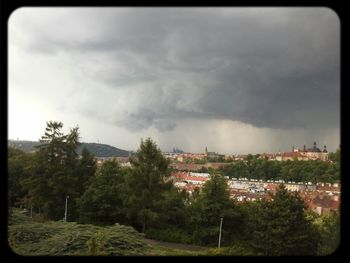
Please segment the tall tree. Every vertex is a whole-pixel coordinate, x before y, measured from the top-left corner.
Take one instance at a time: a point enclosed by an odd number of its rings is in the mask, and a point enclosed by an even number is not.
[[[254,232],[253,241],[253,246],[258,253],[263,255],[274,256],[289,255],[287,256],[300,255],[315,255],[317,251],[317,233],[311,222],[306,216],[304,212],[306,205],[297,193],[289,194],[284,185],[281,185],[276,194],[272,196],[273,201],[263,201],[257,211],[256,220],[257,228]]]
[[[78,163],[80,176],[78,178],[77,187],[79,187],[79,191],[80,193],[84,193],[88,186],[89,186],[90,182],[94,177],[96,173],[97,167],[96,161],[94,155],[92,154],[84,147],[82,151],[81,158]]]
[[[42,207],[41,211],[48,217],[55,220],[62,219],[64,215],[65,203],[66,196],[70,197],[69,207],[74,207],[74,199],[80,195],[76,189],[77,177],[79,177],[78,169],[78,160],[76,152],[76,148],[79,144],[79,134],[78,127],[71,129],[70,134],[64,135],[61,131],[64,125],[60,122],[49,121],[47,125],[45,132],[40,141],[39,150],[35,156],[31,171],[31,175],[24,183],[28,192],[28,196],[36,206]]]
[[[105,161],[98,170],[97,174],[91,181],[91,183],[80,199],[78,199],[79,211],[79,221],[83,223],[89,223],[105,225],[124,222],[123,197],[122,192],[123,185],[125,178],[125,172],[116,161]]]
[[[67,136],[66,136],[60,131],[63,127],[63,122],[48,121],[45,130],[44,134],[39,141],[41,143],[37,147],[43,158],[46,158],[46,162],[57,165],[61,162],[64,156],[64,142]]]
[[[149,138],[144,141],[142,140],[139,148],[132,162],[133,169],[131,173],[127,178],[126,184],[127,194],[126,199],[127,215],[134,225],[144,233],[147,225],[155,225],[159,217],[159,213],[161,208],[160,203],[164,192],[172,187],[170,182],[166,182],[165,178],[169,175],[168,166],[169,162],[162,154],[155,142],[154,142]]]

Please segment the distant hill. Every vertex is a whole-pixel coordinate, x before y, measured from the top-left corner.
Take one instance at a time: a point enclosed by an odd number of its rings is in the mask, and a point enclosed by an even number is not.
[[[40,144],[38,143],[40,142],[33,141],[9,140],[8,141],[8,146],[11,147],[21,150],[25,152],[32,152],[38,150],[34,147]]]
[[[97,157],[128,157],[129,155],[129,151],[123,150],[106,144],[90,143],[82,143],[78,148],[77,152],[79,153],[77,154],[81,154],[82,150],[84,147],[93,154]]]
[[[82,143],[78,148],[76,153],[81,154],[83,148],[85,147],[93,154],[97,157],[128,157],[129,155],[129,151],[123,150],[106,144],[90,143]],[[34,147],[40,144],[36,141],[32,141],[8,140],[8,146],[19,149],[26,152],[32,152],[38,150]]]

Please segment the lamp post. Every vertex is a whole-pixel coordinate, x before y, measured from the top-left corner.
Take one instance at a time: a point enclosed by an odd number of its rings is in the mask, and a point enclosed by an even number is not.
[[[221,238],[222,224],[223,220],[223,216],[221,216],[220,223],[219,239],[218,244],[218,248],[220,248]]]
[[[67,204],[69,196],[67,194],[66,196],[65,209],[65,214],[64,221],[66,224],[67,220]]]

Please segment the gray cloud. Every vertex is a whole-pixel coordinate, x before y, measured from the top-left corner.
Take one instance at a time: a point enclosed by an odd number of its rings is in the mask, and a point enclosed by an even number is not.
[[[86,116],[102,118],[117,126],[136,131],[154,127],[161,132],[169,132],[177,128],[180,121],[192,118],[207,120],[231,120],[249,124],[259,128],[282,129],[307,129],[311,132],[321,129],[326,130],[340,125],[339,41],[340,27],[338,18],[334,12],[325,8],[131,8],[79,9],[49,9],[33,12],[18,13],[18,19],[13,19],[20,30],[12,33],[20,37],[20,32],[25,32],[25,41],[14,43],[29,52],[43,56],[59,57],[61,53],[70,58],[76,70],[84,76],[84,83],[91,85],[89,97],[83,99],[77,94],[71,98],[74,102],[74,108]],[[95,109],[98,113],[94,113],[85,106],[96,102],[97,95],[105,101]],[[86,89],[79,84],[80,91]],[[67,105],[72,102],[67,98]]]

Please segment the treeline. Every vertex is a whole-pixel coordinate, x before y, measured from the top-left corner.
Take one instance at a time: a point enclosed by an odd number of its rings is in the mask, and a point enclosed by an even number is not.
[[[330,159],[333,162],[326,162],[319,160],[311,160],[307,161],[295,160],[291,161],[289,160],[281,162],[279,161],[271,161],[257,157],[259,156],[248,155],[246,159],[232,162],[232,163],[221,168],[220,171],[224,176],[228,176],[230,178],[243,178],[263,180],[283,180],[286,182],[290,181],[299,182],[313,182],[311,183],[324,182],[333,183],[340,182],[340,150],[338,150],[334,153],[330,153]]]
[[[141,142],[140,147],[133,158],[131,168],[120,167],[116,161],[106,161],[98,168],[93,157],[87,150],[83,151],[82,158],[78,158],[75,150],[79,144],[79,135],[78,128],[71,129],[70,133],[65,135],[61,133],[62,123],[48,122],[45,134],[42,138],[42,143],[37,152],[29,154],[10,148],[8,152],[9,206],[32,208],[36,214],[52,220],[62,220],[65,210],[65,200],[69,195],[67,220],[98,225],[111,225],[116,223],[133,226],[137,231],[145,233],[147,237],[167,241],[196,244],[216,247],[218,243],[220,223],[222,217],[221,249],[216,253],[234,255],[311,255],[332,253],[339,243],[339,214],[333,213],[326,217],[320,217],[312,213],[306,212],[306,206],[298,194],[291,194],[282,186],[271,201],[262,201],[239,204],[230,199],[227,183],[221,173],[213,173],[200,192],[198,188],[190,195],[184,191],[179,191],[169,179],[169,162],[163,156],[156,144],[150,139]],[[333,239],[327,237],[331,232]]]

